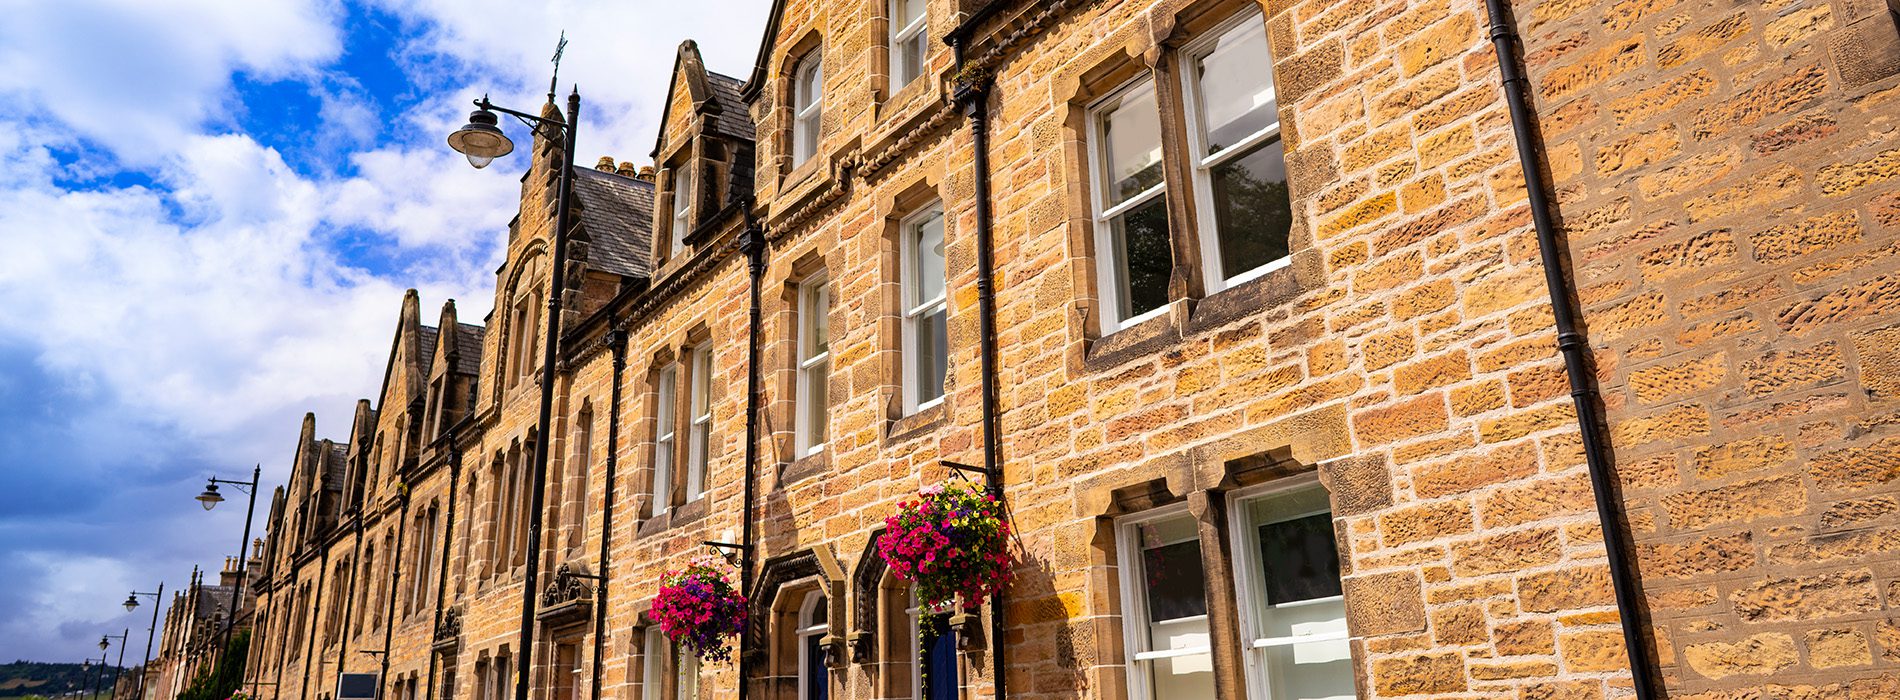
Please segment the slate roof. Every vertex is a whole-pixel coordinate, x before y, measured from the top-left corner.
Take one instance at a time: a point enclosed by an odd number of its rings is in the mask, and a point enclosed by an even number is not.
[[[348,455],[348,445],[344,443],[337,443],[333,442],[328,445],[328,454],[323,456],[326,479],[325,489],[329,491],[338,492],[343,491],[343,485],[347,475]]]
[[[652,183],[591,168],[576,168],[575,190],[579,207],[579,220],[591,241],[587,262],[592,268],[628,277],[649,277],[651,268],[648,256],[648,247],[651,236],[654,188]]]
[[[453,371],[468,375],[479,375],[483,340],[485,331],[485,326],[463,323],[458,323],[456,338],[457,364]]]
[[[755,141],[755,128],[746,102],[740,94],[745,85],[743,80],[707,70],[707,82],[711,97],[722,109],[711,122],[712,129],[720,134],[748,141]]]
[[[233,592],[231,587],[220,585],[213,585],[201,584],[197,589],[198,599],[195,611],[195,617],[201,620],[211,619],[220,606],[227,605],[232,598]]]
[[[419,336],[419,347],[415,350],[419,356],[418,365],[421,377],[426,378],[431,375],[433,362],[439,331],[436,327],[421,325]]]

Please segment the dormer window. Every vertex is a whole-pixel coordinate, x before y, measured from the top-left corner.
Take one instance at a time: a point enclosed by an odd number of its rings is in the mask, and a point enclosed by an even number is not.
[[[693,199],[694,183],[690,164],[683,164],[674,169],[672,204],[672,219],[671,223],[669,256],[676,255],[684,250],[684,240],[692,228],[691,204]]]
[[[793,73],[792,97],[793,111],[792,155],[794,165],[801,164],[815,155],[820,133],[820,121],[822,113],[823,81],[821,58],[822,48],[814,48],[800,60]]]
[[[928,46],[926,0],[890,0],[889,76],[892,92],[908,85],[923,74]]]

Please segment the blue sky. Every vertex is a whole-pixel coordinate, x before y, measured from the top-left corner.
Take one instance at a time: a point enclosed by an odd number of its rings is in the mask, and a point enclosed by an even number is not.
[[[0,472],[0,660],[77,661],[94,652],[99,635],[134,627],[132,657],[141,652],[149,608],[127,616],[119,606],[128,590],[181,586],[194,564],[215,567],[237,548],[243,513],[231,504],[206,514],[191,498],[211,473],[231,479],[261,463],[267,491],[286,477],[301,415],[313,410],[322,436],[344,439],[351,405],[376,389],[404,288],[418,288],[429,311],[453,297],[464,319],[485,315],[523,161],[519,155],[477,172],[442,144],[479,94],[530,111],[545,100],[550,54],[562,29],[570,41],[562,67],[562,91],[577,83],[587,104],[579,154],[584,165],[603,155],[645,164],[676,46],[696,38],[711,69],[744,78],[756,52],[769,0],[563,0],[545,3],[490,0],[0,0],[0,177]]]

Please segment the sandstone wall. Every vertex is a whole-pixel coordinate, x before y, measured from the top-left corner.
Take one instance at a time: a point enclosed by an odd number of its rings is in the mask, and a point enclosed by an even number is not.
[[[1893,275],[1900,220],[1900,88],[1900,31],[1883,3],[1785,0],[1761,3],[1634,0],[1612,3],[1536,2],[1519,6],[1566,237],[1599,367],[1626,502],[1640,547],[1642,577],[1672,696],[1735,698],[1764,683],[1883,694],[1899,693],[1900,630],[1891,611],[1897,569],[1893,524],[1896,403],[1892,340],[1900,333],[1900,282]]]

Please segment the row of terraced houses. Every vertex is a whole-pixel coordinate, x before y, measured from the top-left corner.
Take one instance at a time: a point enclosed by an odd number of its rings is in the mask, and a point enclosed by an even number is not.
[[[354,682],[395,700],[556,700],[1084,698],[1139,700],[1449,697],[1538,700],[1900,697],[1900,90],[1900,13],[1877,0],[775,0],[755,65],[739,78],[708,71],[694,42],[680,44],[650,164],[578,157],[544,129],[533,137],[491,304],[480,319],[407,295],[391,336],[383,384],[349,416],[305,419],[255,563],[246,691],[276,700],[334,700]],[[875,553],[885,516],[925,486],[961,479],[999,488],[1013,523],[1014,580],[978,611],[946,616],[921,608]],[[669,644],[647,611],[662,574],[708,552],[714,541],[746,572],[750,630],[732,661],[703,664]],[[564,275],[552,266],[561,168],[577,160]],[[553,400],[542,417],[545,344],[554,343]],[[552,95],[543,118],[569,118]]]

